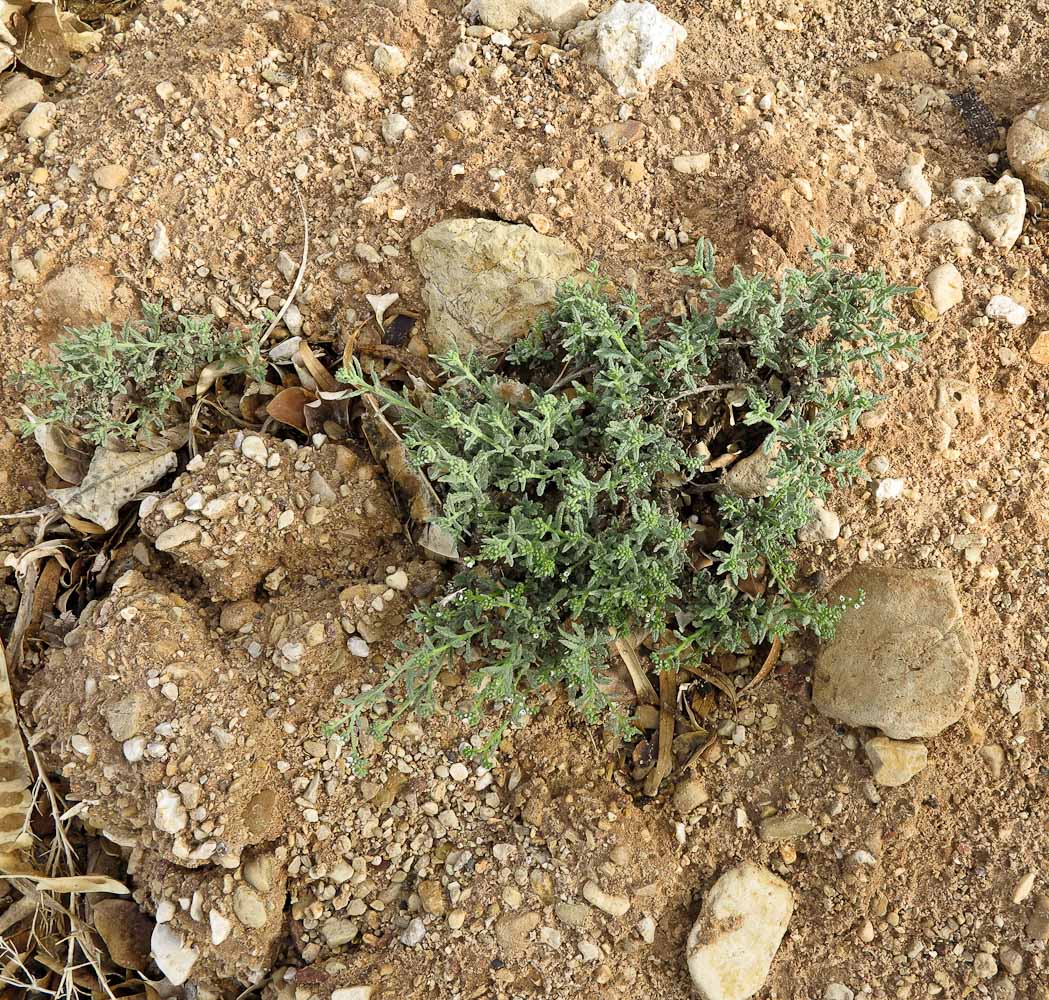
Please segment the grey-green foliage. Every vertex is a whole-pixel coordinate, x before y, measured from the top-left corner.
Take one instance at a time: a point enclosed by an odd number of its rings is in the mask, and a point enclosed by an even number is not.
[[[856,376],[915,346],[915,337],[892,330],[890,300],[902,291],[876,272],[852,273],[820,242],[809,271],[788,270],[779,282],[735,270],[727,286],[717,283],[712,245],[702,240],[687,274],[698,281],[700,307],[678,322],[646,317],[632,294],[613,299],[601,278],[562,286],[553,310],[497,364],[452,352],[437,359],[445,382],[432,394],[398,392],[354,364],[339,376],[358,393],[373,393],[401,427],[413,463],[430,474],[443,498],[443,525],[467,555],[444,595],[412,613],[421,641],[376,686],[359,693],[333,727],[347,731],[356,751],[370,709],[396,706],[372,725],[378,738],[407,711],[433,712],[437,674],[463,654],[476,661],[470,721],[477,726],[493,710],[501,716],[480,751],[489,754],[510,722],[535,708],[545,687],[561,684],[586,720],[609,720],[623,732],[628,725],[608,696],[606,681],[610,639],[627,632],[649,632],[661,646],[657,657],[664,670],[717,650],[736,651],[807,627],[821,637],[830,634],[842,610],[797,587],[793,548],[797,530],[813,518],[813,501],[858,474],[859,451],[840,448],[841,438],[877,399],[861,389]],[[771,491],[748,500],[717,490],[718,473],[702,471],[710,455],[703,432],[715,448],[749,442],[774,454]],[[740,588],[749,578],[764,580],[764,591],[755,597]],[[702,537],[712,564],[697,571]]]
[[[54,424],[75,432],[89,442],[100,446],[115,439],[131,440],[141,431],[156,432],[173,422],[173,412],[184,401],[180,391],[209,364],[223,365],[226,371],[261,380],[265,372],[256,331],[248,333],[216,327],[212,316],[165,315],[158,304],[143,304],[143,320],[132,320],[115,329],[108,321],[89,327],[66,330],[54,346],[54,360],[27,362],[15,377],[15,384],[25,392],[27,404],[35,415],[35,422],[27,422],[26,433],[31,433],[35,426]]]

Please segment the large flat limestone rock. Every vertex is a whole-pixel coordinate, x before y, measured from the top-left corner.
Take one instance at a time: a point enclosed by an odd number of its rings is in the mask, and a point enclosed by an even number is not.
[[[558,238],[544,236],[527,226],[484,219],[453,219],[435,224],[411,242],[413,255],[426,283],[422,292],[428,311],[427,329],[433,348],[439,352],[456,347],[463,353],[495,354],[505,350],[527,333],[536,317],[553,304],[558,283],[579,271],[582,260],[574,249]]]
[[[895,740],[936,736],[960,718],[972,696],[977,674],[977,663],[951,573],[942,569],[911,569],[891,567],[857,567],[837,586],[836,594],[849,599],[863,591],[863,605],[845,612],[834,639],[820,651],[814,675],[813,702],[821,713],[851,725],[876,727]]]

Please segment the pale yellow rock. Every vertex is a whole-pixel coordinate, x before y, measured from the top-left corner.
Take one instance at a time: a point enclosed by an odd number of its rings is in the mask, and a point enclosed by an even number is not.
[[[930,296],[935,307],[941,315],[945,313],[962,301],[964,294],[963,279],[957,267],[952,263],[947,262],[929,272],[926,281]]]
[[[951,186],[951,197],[962,210],[971,217],[975,228],[993,245],[1003,249],[1011,249],[1019,238],[1026,210],[1026,200],[1023,182],[1017,177],[1004,175],[994,184],[981,177],[958,178]]]
[[[1032,361],[1037,364],[1045,366],[1049,366],[1049,330],[1039,334],[1030,348],[1030,356]]]
[[[127,168],[118,164],[106,164],[96,169],[92,174],[95,184],[101,189],[111,191],[118,189],[126,182],[129,172]]]
[[[460,219],[444,221],[429,228],[412,242],[412,252],[426,282],[422,294],[428,310],[427,330],[433,349],[440,351],[456,345],[464,353],[474,350],[484,353],[498,353],[528,332],[536,316],[553,303],[558,283],[581,270],[581,258],[574,248],[559,238],[541,235],[528,226],[483,219]]]
[[[687,964],[695,987],[702,1000],[747,1000],[762,989],[793,912],[793,894],[787,883],[766,869],[751,862],[745,862],[724,873],[706,895],[701,912],[689,935],[686,947]]]
[[[1032,107],[1014,120],[1007,134],[1007,150],[1010,166],[1023,180],[1028,189],[1044,196],[1049,196],[1049,100]]]
[[[871,766],[873,779],[877,784],[888,787],[895,787],[904,785],[927,766],[928,758],[927,749],[922,743],[892,740],[882,735],[871,739],[863,746]]]

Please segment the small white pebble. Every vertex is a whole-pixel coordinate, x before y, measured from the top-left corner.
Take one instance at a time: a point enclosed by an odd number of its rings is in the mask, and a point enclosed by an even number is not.
[[[454,781],[459,782],[465,781],[469,776],[469,770],[462,762],[455,762],[449,769],[450,776]]]
[[[984,313],[989,318],[1003,320],[1011,326],[1016,327],[1023,325],[1028,317],[1028,309],[1009,296],[1005,295],[995,295],[989,300]]]
[[[880,481],[876,489],[875,497],[879,500],[894,500],[899,498],[902,494],[904,487],[904,480],[897,478],[885,478]]]

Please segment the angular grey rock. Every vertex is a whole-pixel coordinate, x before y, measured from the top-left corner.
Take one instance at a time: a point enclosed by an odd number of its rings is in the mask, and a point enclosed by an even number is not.
[[[20,73],[16,73],[6,78],[0,86],[0,125],[5,124],[11,116],[24,108],[44,101],[45,95],[42,85],[36,80],[31,79]]]
[[[582,22],[566,36],[566,45],[583,48],[585,61],[596,67],[616,88],[620,97],[629,98],[640,96],[652,86],[659,71],[675,58],[677,45],[687,39],[687,31],[683,26],[662,14],[652,3],[619,0],[613,6],[593,19]]]
[[[688,937],[686,955],[689,971],[698,994],[704,1000],[746,1000],[762,989],[793,912],[793,894],[788,884],[766,869],[751,862],[744,862],[721,875],[707,894],[701,912]]]
[[[1049,196],[1049,99],[1032,107],[1014,120],[1007,134],[1007,150],[1010,167],[1018,174],[1029,189],[1040,195]]]
[[[980,237],[969,223],[958,219],[949,220],[932,223],[923,230],[922,239],[929,242],[944,241],[958,257],[970,256],[979,245]]]
[[[198,949],[186,944],[182,935],[165,923],[157,923],[154,928],[151,937],[151,949],[154,961],[173,986],[180,986],[186,981],[199,955]]]
[[[776,480],[770,474],[779,456],[780,445],[776,442],[767,452],[763,446],[738,461],[723,473],[720,483],[721,489],[725,492],[738,497],[750,499],[767,495],[775,488]]]
[[[816,543],[836,540],[841,534],[841,523],[839,515],[834,511],[826,507],[823,501],[816,498],[812,504],[814,515],[812,521],[798,531],[798,540],[803,543]]]
[[[675,789],[673,796],[673,804],[676,811],[682,816],[688,815],[708,801],[710,797],[705,782],[699,777],[694,775],[681,781]]]
[[[265,926],[267,919],[267,913],[264,901],[257,892],[246,886],[240,886],[234,891],[232,903],[234,914],[241,923],[247,927],[257,929]]]
[[[977,674],[977,664],[951,574],[945,569],[911,569],[895,567],[857,567],[835,588],[835,595],[847,600],[864,593],[862,605],[845,611],[834,638],[821,649],[814,672],[813,703],[821,713],[851,725],[876,727],[894,740],[936,736],[959,719],[972,696]]]
[[[360,103],[371,103],[381,100],[382,94],[381,86],[378,77],[371,68],[363,64],[359,64],[345,69],[341,78],[341,85],[344,92],[353,100]]]
[[[121,743],[132,738],[140,732],[148,716],[149,704],[144,692],[134,691],[109,705],[102,710],[113,738]]]
[[[433,349],[440,351],[456,346],[464,353],[473,350],[491,355],[505,349],[527,332],[538,313],[552,304],[558,282],[580,270],[581,260],[576,250],[560,239],[540,235],[527,226],[482,219],[456,219],[435,224],[411,242],[413,254],[426,282],[422,293],[428,310],[428,331]]]

